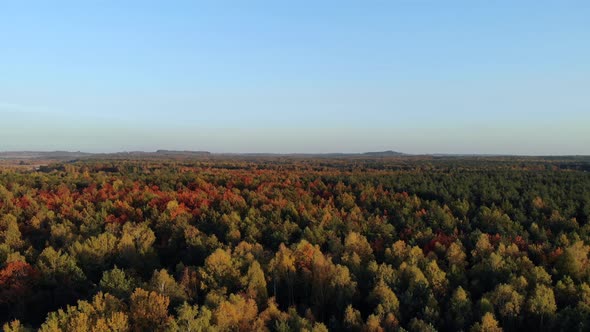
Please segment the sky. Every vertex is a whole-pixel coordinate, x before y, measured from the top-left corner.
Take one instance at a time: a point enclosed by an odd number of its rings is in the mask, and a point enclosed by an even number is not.
[[[391,150],[412,153],[475,153],[539,155],[590,154],[590,1],[395,1],[253,1],[55,1],[0,1],[0,150],[60,150],[102,152],[167,149],[221,152],[357,152]]]

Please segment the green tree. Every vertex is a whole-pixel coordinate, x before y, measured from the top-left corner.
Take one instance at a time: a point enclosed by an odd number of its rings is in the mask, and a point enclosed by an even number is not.
[[[112,270],[105,271],[99,283],[100,288],[104,291],[112,294],[120,298],[126,298],[130,295],[137,285],[137,282],[132,278],[127,275],[124,270],[120,269],[115,266]]]
[[[164,295],[169,298],[172,304],[179,304],[186,300],[187,300],[187,296],[182,287],[177,283],[173,277],[169,275],[168,271],[164,269],[159,270],[161,271],[154,271],[153,275],[148,284],[148,290],[156,291],[160,294]]]
[[[109,233],[103,233],[97,236],[86,239],[83,243],[77,242],[73,244],[70,250],[72,254],[77,260],[90,279],[98,278],[101,272],[111,265],[114,259],[116,252],[117,242],[117,238],[113,235]]]
[[[37,260],[37,269],[41,272],[44,282],[50,285],[63,285],[63,283],[68,281],[79,282],[85,280],[85,276],[81,269],[77,265],[75,259],[68,254],[60,250],[57,251],[51,247],[47,247],[42,251]]]
[[[185,302],[177,308],[177,314],[176,325],[179,331],[188,332],[211,332],[218,331],[211,325],[212,313],[208,308],[204,307],[199,308],[197,305],[192,306]]]

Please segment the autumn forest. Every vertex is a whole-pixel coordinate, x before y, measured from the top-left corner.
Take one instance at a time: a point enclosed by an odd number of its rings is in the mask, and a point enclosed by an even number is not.
[[[509,157],[251,157],[219,158],[201,156],[192,158],[83,159],[49,164],[36,168],[0,167],[0,326],[6,331],[483,331],[590,331],[590,159],[581,157],[557,158]]]

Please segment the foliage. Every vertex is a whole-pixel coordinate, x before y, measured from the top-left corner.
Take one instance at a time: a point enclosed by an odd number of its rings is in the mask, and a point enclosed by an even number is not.
[[[585,330],[590,323],[590,161],[586,158],[405,157],[391,158],[309,158],[303,157],[182,159],[88,160],[45,166],[38,170],[0,169],[0,321],[4,331],[296,331],[460,331]]]

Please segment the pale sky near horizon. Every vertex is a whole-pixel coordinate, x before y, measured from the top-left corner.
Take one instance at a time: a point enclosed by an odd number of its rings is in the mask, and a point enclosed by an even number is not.
[[[353,152],[393,150],[409,153],[590,154],[590,1],[159,1],[104,1],[0,1],[0,150],[64,150],[98,152],[169,149],[221,152]]]

